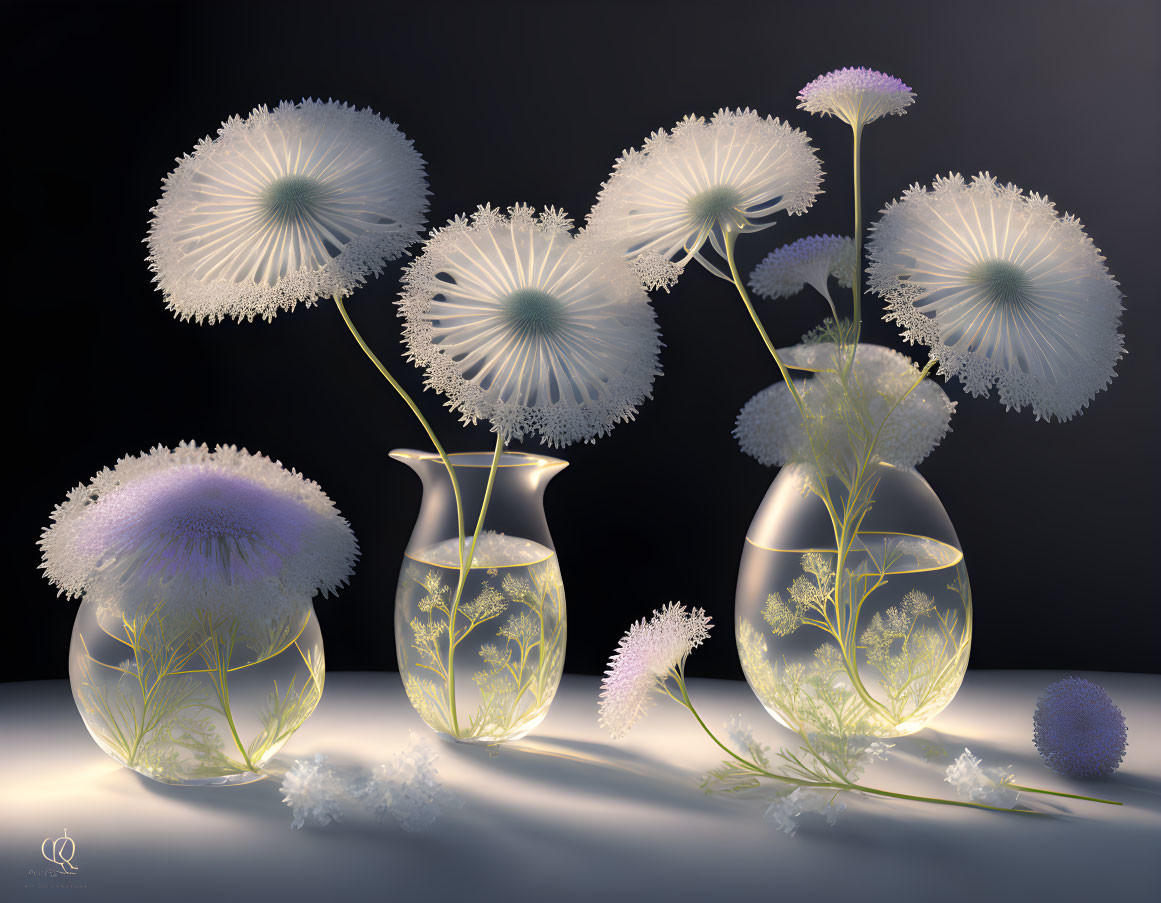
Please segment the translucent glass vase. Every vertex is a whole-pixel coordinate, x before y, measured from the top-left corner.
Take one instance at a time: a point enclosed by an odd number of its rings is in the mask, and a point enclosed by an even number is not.
[[[424,483],[421,510],[403,560],[396,594],[395,633],[398,664],[406,694],[420,716],[439,736],[450,740],[494,744],[522,737],[544,720],[562,675],[566,638],[565,596],[558,562],[543,509],[543,489],[568,462],[548,457],[512,452],[503,452],[474,556],[469,554],[492,460],[492,453],[450,454],[460,488],[466,536],[462,553],[459,549],[456,502],[447,468],[436,454],[396,449],[390,456],[414,469]]]
[[[168,784],[242,784],[262,778],[262,767],[313,712],[322,694],[325,673],[321,631],[310,601],[290,600],[276,612],[183,611],[170,604],[129,617],[115,606],[82,601],[74,627],[70,653],[70,680],[75,703],[91,736],[108,755],[143,775]]]
[[[843,737],[908,735],[922,729],[953,699],[963,679],[970,651],[972,614],[970,587],[960,545],[948,515],[930,485],[913,469],[880,464],[872,468],[860,491],[871,506],[859,520],[843,523],[842,512],[851,509],[850,487],[832,476],[824,486],[803,464],[784,467],[769,489],[747,533],[736,592],[736,637],[745,677],[769,714],[794,731]]]

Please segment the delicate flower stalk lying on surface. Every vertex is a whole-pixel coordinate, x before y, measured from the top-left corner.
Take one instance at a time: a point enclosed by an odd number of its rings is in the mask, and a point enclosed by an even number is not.
[[[442,786],[435,765],[437,755],[429,741],[413,736],[408,746],[389,761],[375,767],[369,774],[359,769],[344,772],[329,763],[327,755],[317,754],[313,759],[297,760],[285,772],[269,771],[271,777],[280,777],[283,800],[293,811],[292,829],[300,829],[306,824],[326,825],[341,818],[350,809],[360,807],[369,810],[380,823],[391,817],[407,832],[419,832],[431,826],[445,809],[457,807],[460,801]]]
[[[702,785],[708,791],[742,792],[765,786],[764,781],[772,781],[782,791],[765,816],[788,834],[797,831],[797,818],[803,811],[819,811],[831,823],[844,806],[836,801],[838,793],[847,792],[934,804],[1039,815],[1034,809],[1013,809],[1020,791],[1115,805],[1120,802],[1015,785],[1008,769],[981,768],[979,760],[966,751],[948,770],[946,780],[955,786],[961,799],[953,800],[888,791],[858,783],[859,776],[875,758],[885,758],[890,745],[866,736],[799,733],[801,745],[798,749],[781,748],[772,758],[768,747],[754,739],[752,731],[735,719],[727,726],[735,751],[712,732],[695,708],[686,686],[685,667],[689,654],[707,639],[712,625],[705,611],[672,602],[649,618],[634,623],[622,638],[602,681],[599,721],[615,739],[624,735],[647,711],[656,695],[665,695],[687,709],[713,742],[729,755],[722,765],[708,773]]]

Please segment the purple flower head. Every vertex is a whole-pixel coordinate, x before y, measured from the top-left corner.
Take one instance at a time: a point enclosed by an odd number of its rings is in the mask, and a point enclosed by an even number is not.
[[[345,582],[357,554],[357,544],[346,521],[318,486],[270,459],[228,446],[213,450],[189,442],[173,450],[160,446],[143,455],[126,457],[75,489],[53,513],[53,523],[40,539],[46,575],[67,596],[83,595],[131,615],[142,606],[162,602],[191,609],[248,604],[259,608],[289,597],[302,604],[319,591],[327,594]]]
[[[1078,678],[1066,678],[1049,686],[1038,700],[1033,719],[1035,745],[1048,767],[1060,774],[1078,778],[1093,778],[1109,775],[1119,767],[1125,754],[1127,742],[1127,728],[1123,714],[1101,687],[1090,681]]]
[[[833,115],[859,130],[866,124],[887,115],[903,115],[916,98],[911,88],[899,79],[884,73],[862,67],[852,68],[848,67],[830,72],[815,79],[800,91],[798,108],[824,116]]]

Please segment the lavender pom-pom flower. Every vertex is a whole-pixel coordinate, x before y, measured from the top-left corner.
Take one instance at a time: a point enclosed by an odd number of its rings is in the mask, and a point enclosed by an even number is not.
[[[172,450],[160,445],[139,456],[127,456],[76,487],[56,509],[40,540],[45,575],[67,597],[84,597],[131,619],[164,603],[169,613],[224,610],[230,614],[272,612],[287,605],[298,606],[318,593],[329,595],[347,582],[359,550],[350,526],[318,484],[264,456],[231,446],[209,447],[188,442]]]
[[[1127,728],[1124,716],[1103,688],[1093,682],[1079,678],[1066,678],[1049,686],[1038,700],[1033,718],[1034,744],[1048,767],[1060,774],[1076,778],[1095,778],[1112,774],[1120,765],[1126,752]]]
[[[896,77],[863,67],[846,67],[820,76],[803,88],[798,95],[798,108],[823,116],[835,116],[859,131],[865,125],[887,115],[904,115],[907,109],[914,101],[915,95],[909,86]]]

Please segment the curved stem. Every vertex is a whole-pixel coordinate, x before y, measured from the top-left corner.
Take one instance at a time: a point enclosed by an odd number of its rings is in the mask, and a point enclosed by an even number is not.
[[[731,231],[724,231],[723,238],[727,262],[733,282],[751,318],[797,404],[805,420],[807,412],[803,401],[786,367],[765,329],[742,282],[736,265],[734,249],[738,233]]]
[[[468,554],[465,562],[461,543],[460,555],[461,565],[456,591],[450,611],[448,627],[449,642],[448,673],[447,681],[448,687],[449,705],[454,735],[459,736],[458,720],[456,707],[455,668],[455,650],[458,643],[467,633],[460,637],[455,637],[458,608],[473,563],[478,540],[484,524],[494,485],[494,481],[500,458],[505,446],[503,435],[497,432],[496,443],[488,476],[484,495]]]
[[[335,295],[334,299],[338,309],[346,325],[359,346],[387,381],[393,387],[417,418],[427,434],[449,475],[455,500],[458,526],[458,549],[460,556],[462,570],[463,562],[462,558],[465,535],[464,516],[460,489],[454,466],[431,426],[409,394],[391,374],[369,347],[353,323],[340,296]]]

